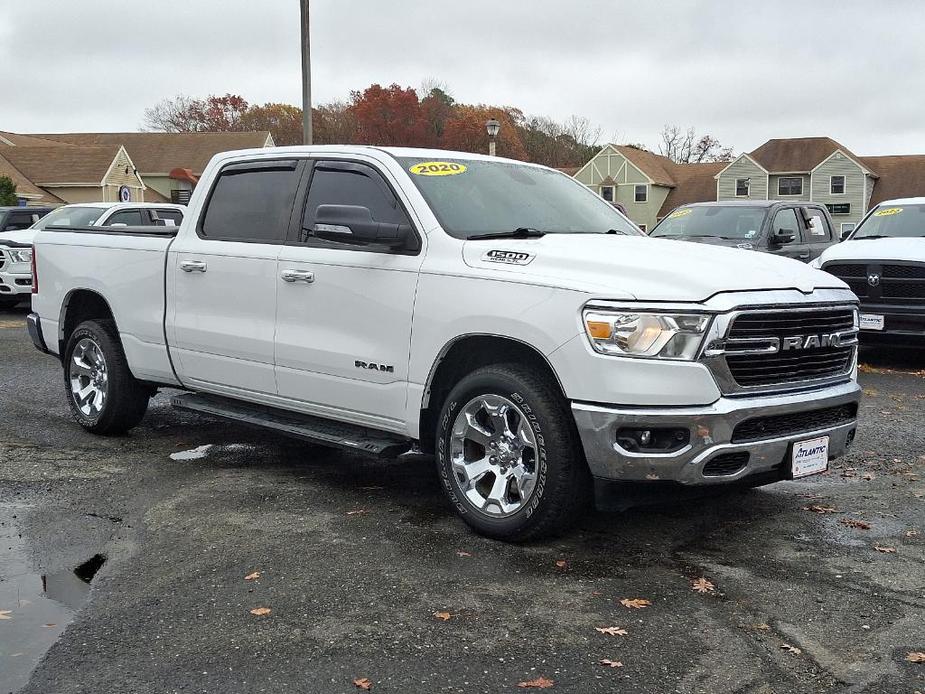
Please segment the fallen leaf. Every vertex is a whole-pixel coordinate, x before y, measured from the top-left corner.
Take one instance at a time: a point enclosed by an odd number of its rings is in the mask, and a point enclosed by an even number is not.
[[[818,505],[813,505],[811,506],[806,506],[802,507],[802,510],[809,511],[820,514],[824,514],[837,513],[838,511],[835,507]]]
[[[532,680],[520,682],[516,685],[520,688],[529,688],[546,689],[554,687],[554,681],[543,676],[537,678]]]
[[[861,478],[867,481],[871,481],[876,478],[875,477],[872,473],[865,473]]]
[[[691,586],[694,591],[702,593],[712,593],[715,589],[715,585],[704,577],[691,581]]]
[[[55,623],[47,623],[41,626],[43,626],[43,628],[53,628],[57,626]]]
[[[557,568],[564,569],[568,568],[568,561],[566,560],[556,560],[555,564]]]
[[[905,536],[909,538],[917,537],[920,534],[918,530],[912,529],[914,530],[910,530],[906,531]]]
[[[908,662],[915,663],[925,663],[925,652],[908,652],[905,658]]]
[[[629,633],[624,629],[620,627],[614,626],[609,627],[595,627],[595,630],[603,634],[614,636],[625,636]]]
[[[623,663],[619,661],[614,661],[607,659],[603,659],[599,661],[599,664],[613,668],[619,668],[623,667]]]
[[[770,631],[771,629],[770,625],[769,625],[765,623],[761,623],[754,625],[754,627],[759,630],[766,631]]]
[[[866,396],[871,397],[875,397],[878,395],[878,391],[874,389],[865,388],[862,393]]]
[[[12,611],[10,610],[0,610],[0,620],[11,620],[12,618],[10,615]]]
[[[791,645],[785,643],[780,646],[781,649],[793,654],[798,655],[802,653],[801,649]]]
[[[854,528],[867,530],[871,527],[869,523],[858,519],[850,518],[842,518],[839,522],[844,525]]]
[[[433,613],[434,617],[442,621],[447,621],[453,616],[449,612],[443,611],[438,611]]]
[[[365,514],[367,513],[366,509],[359,509],[354,510],[346,512],[348,513],[345,514],[349,516],[354,515],[360,515]]]
[[[257,616],[265,616],[271,614],[271,608],[263,607],[259,607],[250,610],[250,614]]]
[[[896,549],[892,547],[874,545],[874,549],[879,552],[884,553],[895,553]]]
[[[353,684],[359,689],[366,690],[371,690],[372,686],[372,682],[367,678],[363,677],[364,678],[357,678],[353,680]]]
[[[650,600],[640,598],[628,599],[625,598],[620,600],[620,602],[624,607],[636,609],[641,609],[649,606],[652,604]]]
[[[261,573],[259,570],[251,573],[245,576],[243,580],[248,581],[259,579],[261,577]]]
[[[474,556],[470,553],[465,551],[460,550],[456,550],[456,555],[459,557],[469,557]]]

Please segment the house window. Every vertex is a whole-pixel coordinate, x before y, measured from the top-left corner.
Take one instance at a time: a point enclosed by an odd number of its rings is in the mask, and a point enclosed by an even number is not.
[[[778,183],[778,194],[781,196],[795,196],[802,195],[803,191],[803,181],[802,177],[780,177]]]
[[[648,186],[644,184],[639,185],[635,185],[634,190],[634,201],[637,203],[643,203],[647,202],[648,196]]]
[[[750,180],[749,178],[738,178],[735,182],[735,197],[748,197],[749,194]]]
[[[614,186],[601,186],[601,197],[606,201],[610,202],[614,202],[615,198],[615,190]]]
[[[647,225],[645,224],[639,224],[638,226],[642,232],[647,233]]]
[[[846,177],[843,175],[834,175],[830,177],[830,194],[835,195],[840,195],[845,193],[845,187]]]
[[[841,223],[840,228],[841,234],[843,238],[847,234],[854,231],[855,227],[856,227],[856,223]]]

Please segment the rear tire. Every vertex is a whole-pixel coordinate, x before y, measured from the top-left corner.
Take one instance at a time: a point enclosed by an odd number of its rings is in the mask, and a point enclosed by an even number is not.
[[[145,414],[152,390],[134,378],[129,369],[115,324],[110,320],[91,320],[80,323],[68,340],[64,355],[64,380],[67,400],[74,418],[86,430],[99,435],[115,435],[124,433],[139,423]]]
[[[447,497],[467,524],[480,534],[504,541],[524,541],[555,536],[569,529],[591,504],[591,479],[570,410],[556,383],[549,378],[519,364],[500,364],[483,367],[467,375],[452,389],[443,406],[437,425],[437,467]]]

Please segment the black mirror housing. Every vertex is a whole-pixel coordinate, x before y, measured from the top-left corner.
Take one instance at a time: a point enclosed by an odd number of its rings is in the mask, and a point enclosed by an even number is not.
[[[364,206],[346,205],[319,205],[316,210],[313,231],[316,237],[336,242],[360,245],[383,245],[393,248],[399,248],[405,246],[412,231],[410,225],[378,222],[373,219],[370,209]]]
[[[771,234],[770,241],[771,245],[776,246],[782,246],[794,242],[796,237],[794,232],[783,229],[777,229]]]

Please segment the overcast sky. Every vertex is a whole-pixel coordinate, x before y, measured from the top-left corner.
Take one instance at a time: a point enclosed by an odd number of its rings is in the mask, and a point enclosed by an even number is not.
[[[314,0],[312,7],[313,89],[316,103],[348,97],[350,91],[376,82],[417,87],[428,78],[445,82],[458,102],[515,105],[527,113],[563,119],[573,114],[585,116],[602,129],[602,141],[639,142],[655,147],[662,124],[673,123],[711,133],[738,152],[751,150],[770,137],[829,135],[860,155],[925,152],[925,3],[920,0],[824,0],[740,2],[553,0]],[[31,132],[138,130],[146,107],[168,96],[239,93],[252,102],[279,101],[301,103],[298,0],[189,0],[183,3],[87,0],[0,0],[0,130]]]

